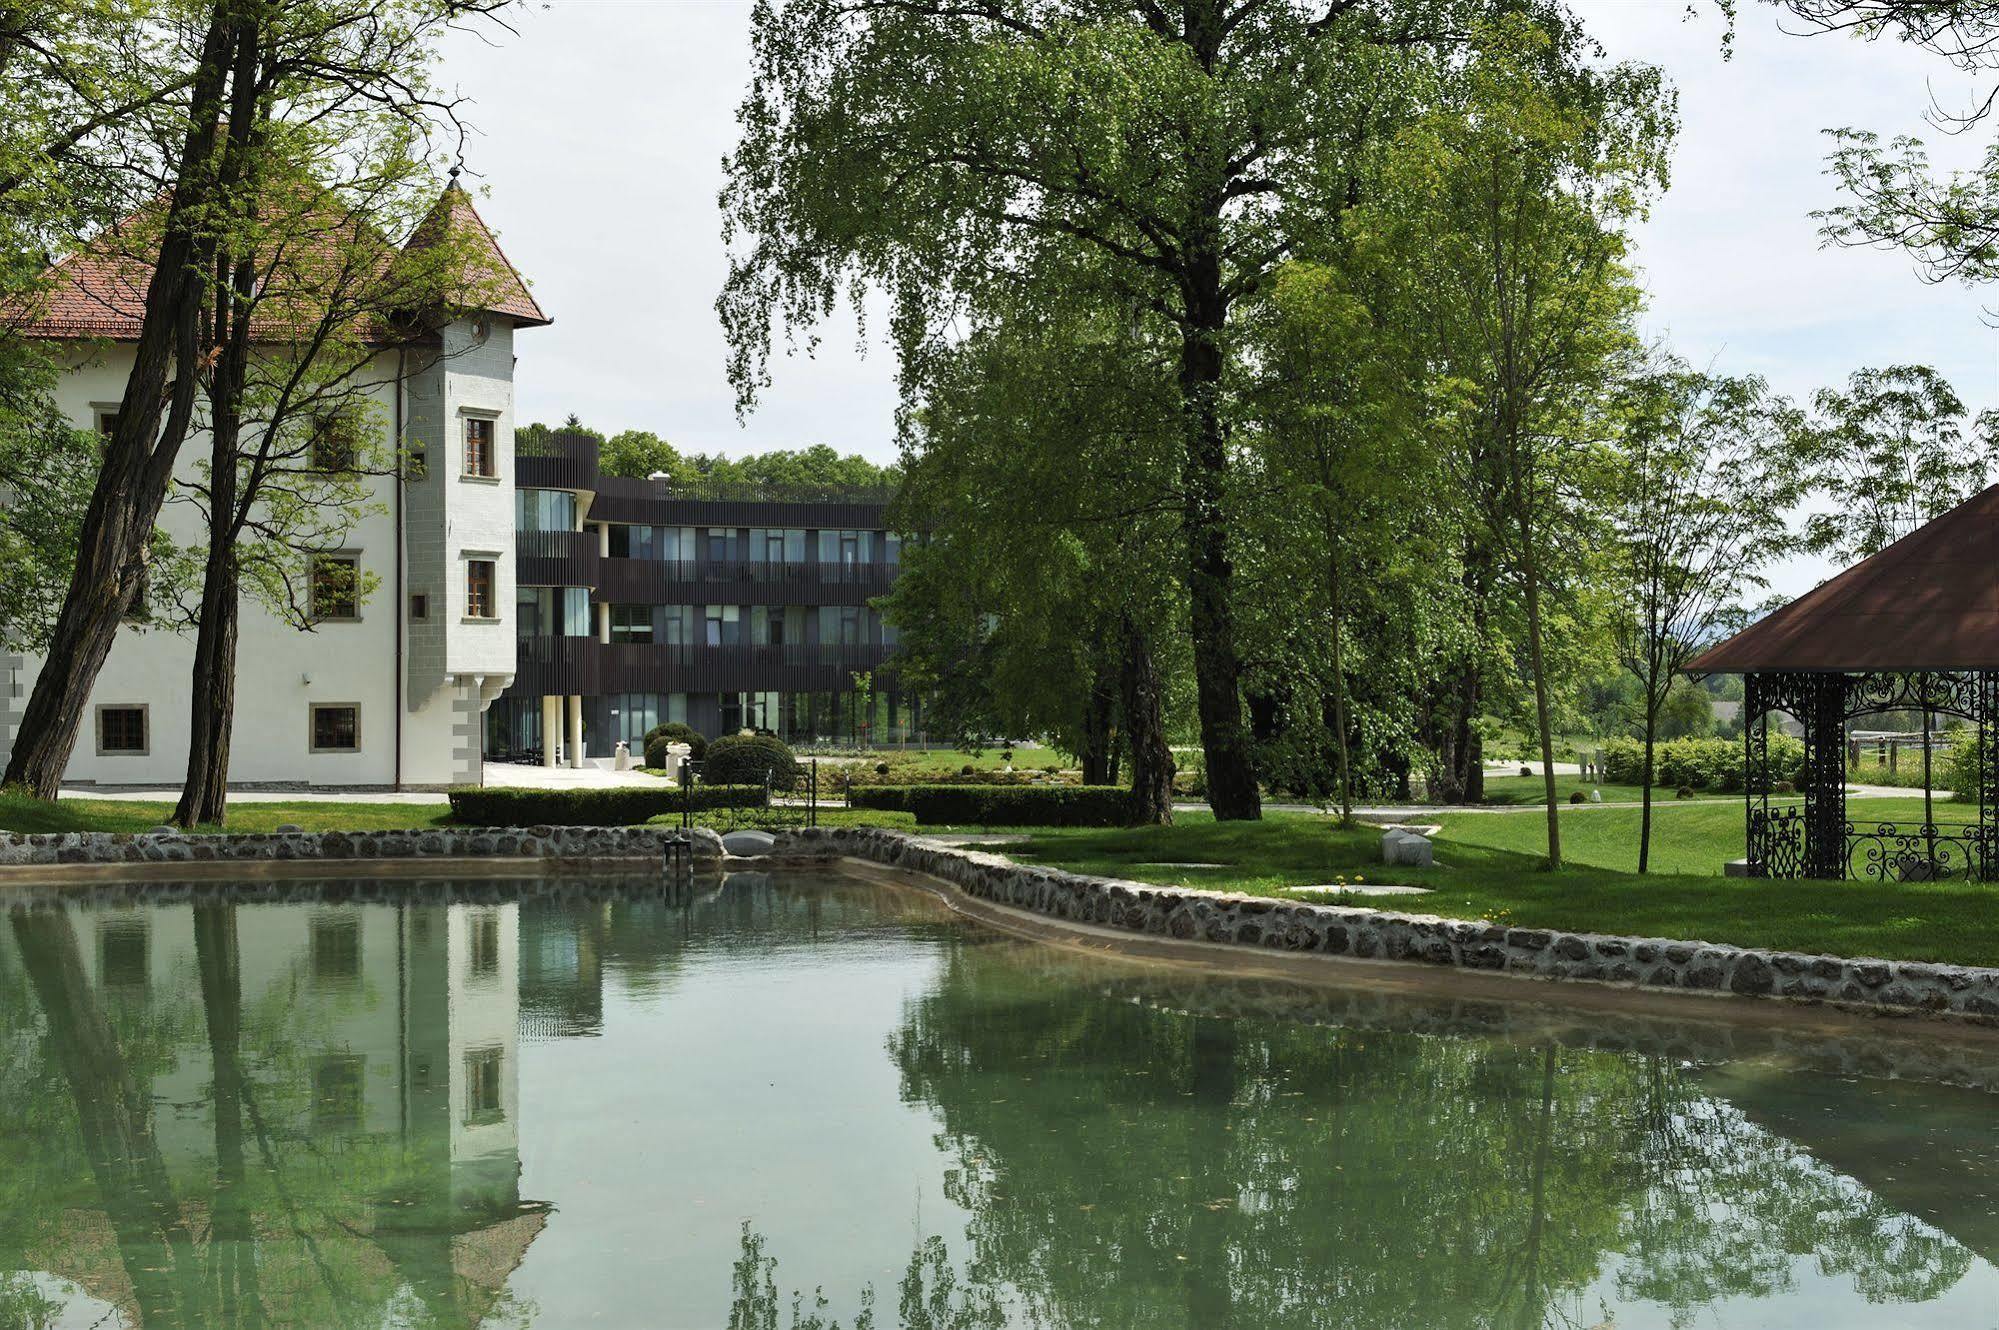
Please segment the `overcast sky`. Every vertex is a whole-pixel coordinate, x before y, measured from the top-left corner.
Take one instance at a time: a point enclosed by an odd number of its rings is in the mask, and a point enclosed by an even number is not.
[[[749,3],[559,0],[517,18],[518,36],[453,42],[443,76],[471,98],[479,131],[466,163],[491,193],[479,206],[555,323],[522,335],[518,385],[521,418],[557,420],[573,410],[599,429],[648,428],[687,450],[741,452],[822,442],[881,460],[892,459],[893,362],[882,348],[860,356],[850,324],[830,328],[817,356],[776,360],[774,385],[749,421],[737,423],[713,301],[725,272],[716,198],[747,71]],[[1766,375],[1780,391],[1801,396],[1864,365],[1923,362],[1942,370],[1973,409],[1999,404],[1999,343],[1980,315],[1999,295],[1924,285],[1900,254],[1822,249],[1810,213],[1838,200],[1823,172],[1825,127],[1850,124],[1888,134],[1927,132],[1922,114],[1933,96],[1952,106],[1967,98],[1971,85],[1937,58],[1887,42],[1785,35],[1768,6],[1744,4],[1732,60],[1723,60],[1717,6],[1688,22],[1681,0],[1578,0],[1578,9],[1614,58],[1659,63],[1680,90],[1683,122],[1670,191],[1641,232],[1639,254],[1651,300],[1647,326],[1697,364]],[[1930,134],[1938,161],[1969,162],[1989,136],[1982,130],[1967,138]]]

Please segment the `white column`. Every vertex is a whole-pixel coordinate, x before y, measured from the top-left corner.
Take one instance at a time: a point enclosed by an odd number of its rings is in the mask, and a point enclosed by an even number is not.
[[[581,695],[571,695],[566,698],[568,721],[566,732],[566,750],[569,755],[569,765],[573,768],[581,768],[584,764],[583,712]]]
[[[557,766],[557,746],[561,739],[562,729],[561,699],[556,696],[542,696],[541,703],[542,766],[552,768]]]

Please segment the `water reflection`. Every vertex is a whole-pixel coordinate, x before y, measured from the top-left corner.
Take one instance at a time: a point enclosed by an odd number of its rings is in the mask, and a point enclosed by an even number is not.
[[[43,897],[10,910],[0,949],[0,1273],[0,1326],[657,1325],[932,1330],[998,1327],[1678,1327],[1697,1323],[1987,1326],[1999,1304],[1999,1145],[1992,1128],[1999,1055],[1990,1044],[1572,1012],[1558,1007],[1220,979],[1035,947],[964,927],[923,896],[884,886],[740,874],[674,891],[651,879],[540,883],[332,883]],[[827,1197],[830,1178],[880,1178],[869,1196]]]

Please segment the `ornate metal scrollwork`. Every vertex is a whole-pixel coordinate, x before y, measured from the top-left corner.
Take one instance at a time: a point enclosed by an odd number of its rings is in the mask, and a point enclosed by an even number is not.
[[[1805,846],[1803,810],[1799,806],[1791,805],[1777,808],[1752,810],[1749,816],[1748,834],[1750,867],[1753,876],[1781,879],[1794,879],[1803,876]]]
[[[1899,824],[1887,822],[1848,823],[1846,830],[1847,876],[1864,881],[1892,882],[1899,881],[1980,880],[1985,876],[1992,846],[1983,826],[1955,824]]]

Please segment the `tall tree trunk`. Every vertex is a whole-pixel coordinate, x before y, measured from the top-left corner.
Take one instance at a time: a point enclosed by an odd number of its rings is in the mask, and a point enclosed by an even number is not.
[[[1348,730],[1348,684],[1343,658],[1344,587],[1338,554],[1336,522],[1329,503],[1324,512],[1327,558],[1329,627],[1329,649],[1333,678],[1333,726],[1335,738],[1337,788],[1341,827],[1350,826],[1353,821],[1351,760]]]
[[[1562,867],[1558,800],[1553,762],[1550,704],[1545,672],[1538,564],[1531,519],[1523,508],[1519,522],[1522,545],[1522,570],[1525,583],[1529,637],[1529,661],[1534,681],[1537,726],[1542,760],[1547,823],[1548,867],[1552,870]]]
[[[1164,825],[1172,822],[1172,798],[1175,767],[1165,730],[1163,707],[1163,684],[1155,655],[1145,635],[1127,620],[1123,636],[1122,701],[1131,756],[1131,788],[1134,820],[1143,824]]]
[[[256,266],[249,254],[226,251],[219,260],[214,319],[220,353],[209,386],[211,441],[208,506],[208,543],[191,681],[188,761],[183,789],[173,818],[182,827],[225,823],[240,605],[240,563],[236,540],[254,494],[243,494],[239,458],[245,387],[249,363]],[[246,26],[237,61],[229,134],[230,148],[246,159],[257,139],[258,26],[253,17]]]
[[[242,1011],[239,949],[235,905],[225,903],[194,906],[196,952],[211,1059],[216,1170],[210,1246],[223,1324],[256,1326],[264,1321],[257,1270],[254,1223],[249,1201],[244,1143],[245,1079],[241,1055]]]
[[[1100,654],[1098,666],[1093,673],[1091,687],[1086,703],[1083,728],[1082,751],[1078,754],[1084,785],[1102,785],[1110,783],[1116,745],[1115,722],[1119,682]]]
[[[200,316],[214,242],[203,232],[219,181],[216,142],[226,83],[239,37],[235,0],[217,0],[212,9],[189,105],[189,125],[157,259],[149,282],[139,337],[115,425],[105,440],[99,474],[82,526],[83,537],[44,663],[28,698],[1,784],[22,786],[40,798],[56,798],[97,676],[143,581],[147,547],[193,414],[201,352]]]
[[[1640,875],[1647,873],[1649,864],[1649,843],[1652,826],[1656,734],[1659,705],[1657,698],[1657,667],[1655,662],[1651,677],[1646,684],[1646,711],[1645,715],[1641,780],[1641,831],[1637,870]]]
[[[173,818],[177,825],[190,828],[201,824],[222,825],[227,819],[227,782],[232,736],[240,605],[239,570],[234,542],[220,549],[212,539],[205,576],[191,682],[189,755],[184,786]]]
[[[1209,804],[1218,820],[1252,820],[1261,817],[1260,796],[1248,732],[1244,723],[1231,593],[1233,569],[1228,550],[1225,504],[1227,448],[1219,401],[1224,366],[1221,345],[1226,317],[1220,270],[1219,208],[1213,223],[1191,248],[1186,283],[1189,322],[1183,334],[1179,378],[1187,436],[1182,472],[1184,496],[1183,525],[1188,547],[1191,635]]]

